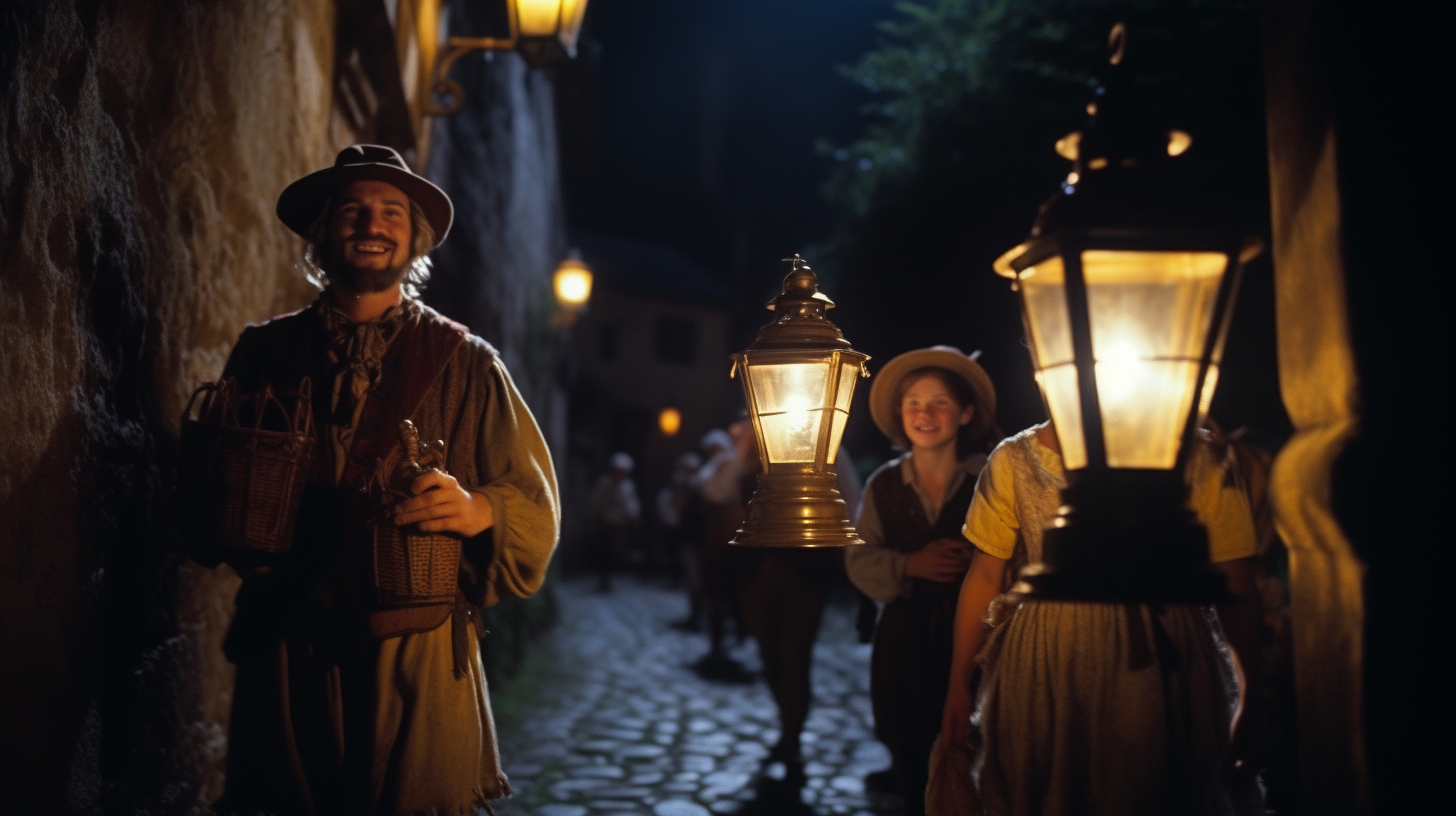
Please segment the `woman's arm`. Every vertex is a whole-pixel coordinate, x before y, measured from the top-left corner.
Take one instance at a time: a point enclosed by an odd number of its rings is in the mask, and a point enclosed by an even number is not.
[[[970,744],[969,720],[973,707],[970,687],[976,660],[984,638],[982,619],[992,601],[1002,590],[1007,561],[977,549],[973,552],[971,564],[962,584],[956,610],[952,661],[940,737],[946,748],[968,748]]]
[[[1252,558],[1242,558],[1213,564],[1225,575],[1233,600],[1215,606],[1225,636],[1234,654],[1239,683],[1239,699],[1233,734],[1230,764],[1233,771],[1249,774],[1257,773],[1261,768],[1263,738],[1260,719],[1250,698],[1263,688],[1263,671],[1260,641],[1263,624],[1262,600],[1255,583]]]

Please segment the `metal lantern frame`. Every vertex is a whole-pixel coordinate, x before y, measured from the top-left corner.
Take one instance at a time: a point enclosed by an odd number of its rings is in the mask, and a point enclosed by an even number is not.
[[[1187,132],[1152,127],[1141,108],[1125,63],[1126,28],[1120,23],[1112,30],[1110,66],[1088,109],[1089,127],[1057,142],[1058,152],[1075,163],[1061,189],[1043,204],[1029,238],[996,261],[995,271],[1014,280],[1042,392],[1066,459],[1068,436],[1058,424],[1044,373],[1044,349],[1039,348],[1025,278],[1029,270],[1055,257],[1060,257],[1086,466],[1067,470],[1061,509],[1043,538],[1043,561],[1023,569],[1016,589],[1032,599],[1104,602],[1208,603],[1228,598],[1224,576],[1210,565],[1207,532],[1187,505],[1189,490],[1184,478],[1200,422],[1209,406],[1244,264],[1260,252],[1263,243],[1233,227],[1181,156],[1192,142]],[[1171,469],[1112,467],[1109,462],[1084,253],[1099,250],[1140,253],[1217,253],[1225,260],[1204,336],[1186,416],[1182,416],[1176,454]]]
[[[856,378],[867,377],[867,355],[854,349],[824,313],[835,304],[818,291],[817,278],[804,260],[795,254],[781,293],[767,307],[776,313],[749,348],[732,356],[730,377],[742,375],[746,401],[763,470],[745,513],[745,521],[731,543],[746,546],[808,548],[863,544],[849,517],[848,508],[837,489],[835,413],[844,415],[840,436],[846,426]],[[755,385],[753,371],[761,366],[812,365],[825,367],[825,380],[816,402],[793,410],[819,414],[812,461],[778,461],[766,437],[776,431],[764,426],[764,418],[788,412],[774,412]]]
[[[1182,423],[1177,459],[1172,469],[1180,473],[1185,469],[1193,438],[1206,411],[1217,381],[1209,375],[1220,366],[1230,320],[1245,264],[1259,253],[1263,245],[1256,239],[1223,231],[1203,230],[1172,231],[1068,227],[1020,245],[996,260],[996,272],[1014,280],[1013,287],[1020,295],[1022,318],[1028,337],[1032,337],[1034,320],[1021,283],[1023,274],[1053,257],[1061,258],[1068,321],[1078,385],[1079,410],[1088,471],[1112,470],[1107,459],[1101,400],[1099,395],[1087,288],[1082,261],[1083,252],[1099,250],[1156,253],[1207,253],[1223,255],[1225,262],[1198,365],[1189,412]],[[1046,370],[1038,350],[1034,349],[1033,365],[1038,374]]]

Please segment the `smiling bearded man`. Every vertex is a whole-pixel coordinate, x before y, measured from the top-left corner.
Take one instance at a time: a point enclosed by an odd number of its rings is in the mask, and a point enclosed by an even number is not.
[[[443,240],[453,217],[451,202],[436,186],[410,171],[391,148],[360,144],[342,151],[334,165],[294,182],[279,197],[278,217],[306,240],[305,261],[324,290],[312,306],[244,330],[223,374],[238,394],[298,392],[307,380],[317,437],[292,539],[281,553],[193,544],[198,561],[230,563],[244,579],[224,649],[237,668],[223,813],[469,814],[511,791],[500,767],[479,651],[480,607],[538,590],[556,540],[560,513],[551,459],[535,422],[491,345],[417,301],[417,290],[429,273],[423,254]],[[408,419],[423,440],[441,440],[444,447],[424,446],[436,467],[416,469],[419,451],[400,427]],[[402,584],[390,561],[404,560]]]

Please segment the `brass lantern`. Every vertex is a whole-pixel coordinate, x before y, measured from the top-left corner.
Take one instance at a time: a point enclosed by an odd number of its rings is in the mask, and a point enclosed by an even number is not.
[[[836,486],[835,458],[846,426],[856,379],[868,375],[865,364],[869,356],[852,349],[837,327],[824,316],[833,303],[818,291],[817,278],[806,262],[795,254],[779,295],[766,307],[776,313],[747,350],[733,356],[732,376],[741,373],[763,470],[746,511],[744,523],[731,544],[767,547],[820,547],[862,544]]]
[[[1068,600],[1205,603],[1226,593],[1222,576],[1209,565],[1207,534],[1186,505],[1188,490],[1182,477],[1194,435],[1210,405],[1241,267],[1261,250],[1260,241],[1228,226],[1213,197],[1187,171],[1189,134],[1147,126],[1125,66],[1126,29],[1120,24],[1113,29],[1107,81],[1096,90],[1086,129],[1059,140],[1057,150],[1075,164],[1060,190],[1043,205],[1028,239],[995,261],[996,272],[1011,278],[1020,294],[1036,377],[1060,444],[1068,481],[1059,516],[1045,537],[1043,562],[1022,572],[1023,586],[1033,597]]]

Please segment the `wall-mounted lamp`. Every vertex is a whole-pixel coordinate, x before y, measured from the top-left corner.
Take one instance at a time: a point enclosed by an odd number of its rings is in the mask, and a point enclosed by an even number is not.
[[[464,89],[447,75],[455,61],[468,54],[484,50],[518,50],[531,67],[541,68],[563,59],[575,57],[577,40],[580,32],[588,0],[505,0],[509,27],[509,36],[505,38],[451,36],[436,65],[431,86],[432,100],[427,104],[425,113],[432,115],[449,115],[457,112],[464,103]],[[449,99],[445,104],[435,104],[433,98]]]
[[[590,299],[593,283],[593,274],[590,268],[582,259],[578,250],[572,249],[566,258],[558,266],[552,275],[552,287],[558,309],[555,321],[558,325],[572,325],[585,309]]]
[[[1035,599],[1207,603],[1225,593],[1222,576],[1209,566],[1207,534],[1188,508],[1183,474],[1194,434],[1210,405],[1242,265],[1259,253],[1262,242],[1231,227],[1217,200],[1191,178],[1184,154],[1193,140],[1186,132],[1152,127],[1140,110],[1125,62],[1126,30],[1120,23],[1113,28],[1107,81],[1096,90],[1087,129],[1058,141],[1058,152],[1075,162],[1060,191],[1043,205],[1028,239],[995,261],[996,272],[1011,278],[1020,295],[1038,383],[1056,431],[1068,477],[1060,514],[1045,536],[1043,563],[1022,571],[1023,588]]]
[[[818,291],[816,274],[795,254],[781,292],[767,307],[776,313],[748,349],[733,356],[732,376],[740,371],[764,472],[759,476],[757,488],[746,509],[744,523],[731,544],[768,547],[817,547],[862,544],[836,486],[835,459],[847,421],[855,382],[860,376],[868,376],[865,366],[868,356],[852,349],[838,328],[824,316],[832,301]]]

